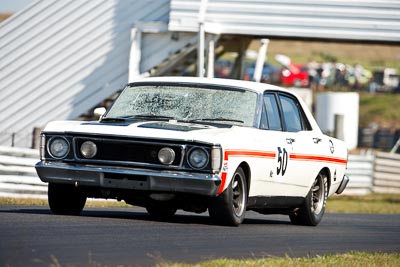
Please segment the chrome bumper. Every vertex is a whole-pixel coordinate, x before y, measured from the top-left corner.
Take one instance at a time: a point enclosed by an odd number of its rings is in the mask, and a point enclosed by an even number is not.
[[[350,179],[349,178],[347,175],[344,175],[343,179],[341,183],[336,192],[337,194],[341,194],[345,189]]]
[[[47,182],[71,184],[75,184],[78,186],[88,186],[102,188],[138,190],[153,192],[189,193],[210,196],[216,196],[221,182],[219,175],[173,171],[126,168],[122,168],[110,166],[94,166],[73,164],[49,162],[40,162],[35,165],[38,175],[43,182]]]

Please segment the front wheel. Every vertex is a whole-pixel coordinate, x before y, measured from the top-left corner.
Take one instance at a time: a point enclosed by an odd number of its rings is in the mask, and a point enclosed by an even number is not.
[[[315,180],[304,202],[300,208],[296,211],[289,215],[290,219],[293,224],[300,225],[315,226],[319,224],[324,214],[325,210],[327,195],[328,195],[327,176],[320,173]]]
[[[231,182],[227,189],[219,196],[211,201],[209,208],[209,212],[210,216],[216,223],[225,225],[236,226],[240,225],[243,221],[245,217],[246,208],[247,202],[247,187],[246,178],[244,172],[240,166],[235,172]]]
[[[72,185],[49,183],[48,188],[48,202],[51,210],[54,214],[67,215],[79,215],[83,209],[86,202],[86,196],[77,188]]]

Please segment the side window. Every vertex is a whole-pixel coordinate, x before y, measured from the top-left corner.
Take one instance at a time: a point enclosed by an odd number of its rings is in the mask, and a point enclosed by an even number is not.
[[[297,132],[305,129],[304,125],[302,121],[302,114],[294,99],[291,98],[283,95],[279,95],[280,103],[281,101],[282,111],[287,132]]]
[[[274,94],[266,94],[264,95],[263,108],[263,112],[261,120],[261,128],[266,129],[272,130],[281,131],[282,129],[279,111],[275,96]]]

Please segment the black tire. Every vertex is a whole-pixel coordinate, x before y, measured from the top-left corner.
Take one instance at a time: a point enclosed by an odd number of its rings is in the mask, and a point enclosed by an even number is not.
[[[317,226],[321,221],[325,211],[326,201],[328,193],[328,186],[327,177],[323,174],[320,173],[315,180],[302,206],[296,211],[289,215],[291,222],[296,225]]]
[[[235,172],[233,176],[232,180],[227,189],[220,195],[216,198],[211,200],[209,207],[209,214],[211,218],[215,223],[223,225],[236,226],[240,225],[243,221],[245,217],[247,201],[247,184],[245,174],[240,166]]]
[[[146,207],[146,209],[149,215],[154,218],[159,220],[163,220],[172,218],[175,214],[177,210],[177,209],[167,205],[163,205],[162,204],[158,205],[150,205]]]
[[[53,183],[49,183],[48,188],[48,202],[51,210],[54,214],[65,215],[79,215],[83,209],[86,202],[87,197],[77,188],[72,185],[57,184]]]

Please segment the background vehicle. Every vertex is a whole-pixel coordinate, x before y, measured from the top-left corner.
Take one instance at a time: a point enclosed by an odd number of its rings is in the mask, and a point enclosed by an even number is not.
[[[307,66],[299,64],[296,64],[292,63],[290,58],[284,55],[279,54],[275,56],[275,59],[284,66],[281,70],[280,80],[280,84],[284,86],[307,87],[309,84],[309,75],[308,71]]]

